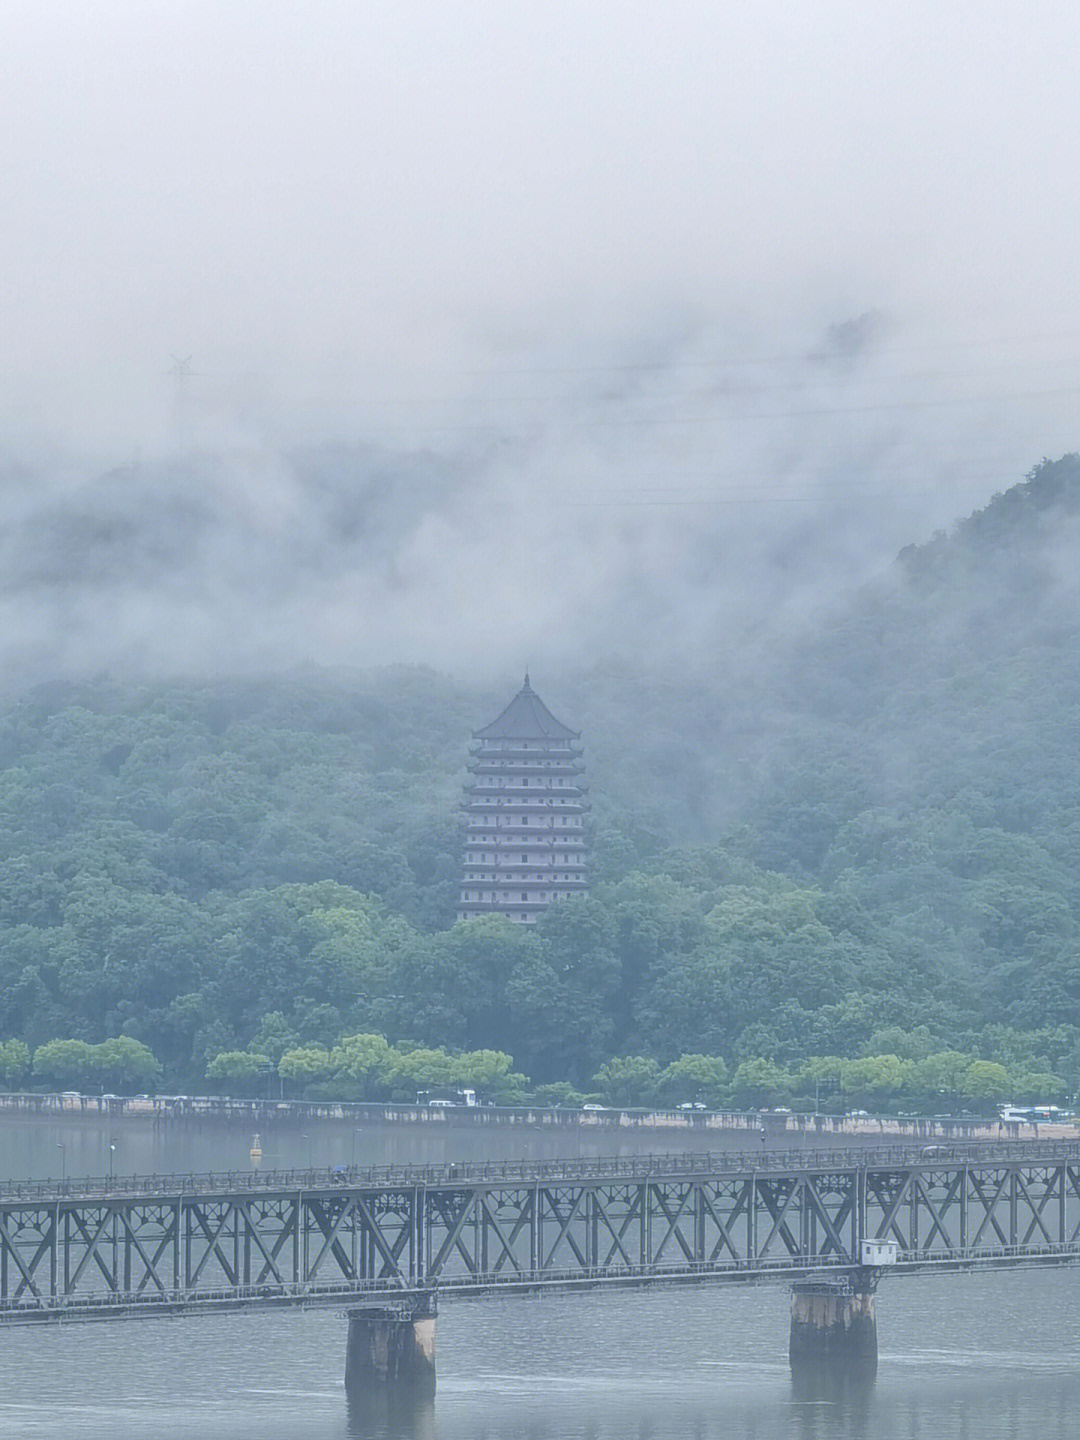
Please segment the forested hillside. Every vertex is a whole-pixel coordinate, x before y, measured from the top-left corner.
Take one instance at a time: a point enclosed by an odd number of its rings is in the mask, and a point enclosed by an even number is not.
[[[307,670],[268,680],[61,683],[9,698],[0,717],[0,1039],[146,1042],[174,1083],[196,1086],[220,1052],[320,1051],[358,1032],[453,1050],[504,1050],[533,1082],[588,1084],[613,1057],[643,1057],[598,1082],[614,1097],[645,1097],[663,1067],[689,1052],[723,1061],[742,1100],[778,1098],[813,1082],[812,1056],[863,1064],[863,1094],[903,1092],[893,1060],[923,1093],[958,1088],[948,1079],[914,1081],[914,1068],[949,1052],[1006,1067],[1010,1089],[1074,1091],[1080,1066],[1080,459],[1051,461],[947,534],[905,551],[889,573],[785,648],[674,676],[659,657],[618,657],[533,681],[554,710],[583,731],[592,790],[595,874],[592,898],[555,907],[531,933],[496,920],[454,926],[460,792],[469,735],[509,698],[420,669],[343,675]]]

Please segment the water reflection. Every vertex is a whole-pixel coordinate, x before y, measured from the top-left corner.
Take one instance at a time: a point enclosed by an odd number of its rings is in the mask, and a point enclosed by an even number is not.
[[[435,1401],[411,1396],[393,1396],[383,1395],[348,1401],[346,1408],[348,1436],[361,1440],[437,1440]]]
[[[0,1111],[0,1175],[21,1179],[60,1179],[64,1176],[145,1175],[214,1170],[251,1170],[255,1132],[259,1137],[259,1166],[263,1169],[443,1163],[458,1161],[499,1160],[517,1161],[695,1151],[744,1151],[752,1148],[757,1135],[739,1130],[598,1126],[568,1114],[558,1126],[480,1126],[463,1119],[434,1118],[417,1109],[413,1122],[386,1123],[366,1115],[346,1121],[301,1120],[290,1115],[183,1116],[107,1115],[95,1111],[33,1114]],[[812,1136],[790,1136],[787,1143],[795,1150],[812,1143]]]
[[[702,1391],[698,1375],[686,1374],[683,1385],[662,1379],[651,1396],[646,1374],[639,1394],[627,1395],[601,1378],[580,1390],[552,1376],[546,1394],[494,1390],[490,1384],[455,1384],[437,1400],[405,1404],[383,1400],[346,1406],[343,1394],[289,1390],[273,1396],[224,1390],[212,1406],[203,1395],[188,1403],[179,1381],[174,1389],[109,1405],[53,1401],[36,1406],[26,1394],[17,1404],[0,1397],[0,1431],[7,1440],[171,1440],[1076,1440],[1080,1389],[1074,1376],[1036,1384],[1029,1375],[986,1384],[986,1376],[955,1377],[930,1368],[873,1382],[841,1383],[798,1393],[778,1375],[771,1385]]]
[[[260,1169],[349,1165],[431,1164],[497,1159],[530,1161],[706,1148],[701,1133],[629,1131],[564,1128],[550,1131],[515,1128],[479,1130],[442,1123],[399,1125],[282,1121],[260,1128]],[[30,1117],[0,1113],[0,1175],[15,1179],[55,1179],[78,1176],[170,1174],[214,1170],[251,1171],[254,1126],[242,1120],[128,1118],[121,1120],[91,1114]],[[708,1137],[707,1149],[745,1143],[737,1136]]]
[[[791,1400],[799,1425],[798,1434],[806,1440],[814,1440],[823,1433],[860,1440],[867,1435],[878,1364],[876,1356],[845,1362],[833,1359],[810,1363],[793,1363],[791,1369]],[[821,1430],[821,1421],[827,1422],[827,1430]]]
[[[985,1375],[958,1376],[931,1365],[889,1375],[882,1388],[871,1371],[829,1368],[814,1381],[806,1374],[797,1381],[730,1391],[721,1383],[712,1394],[701,1390],[698,1377],[687,1376],[685,1391],[661,1381],[657,1394],[628,1395],[599,1381],[577,1395],[553,1379],[549,1396],[496,1394],[481,1386],[474,1394],[455,1385],[452,1393],[433,1403],[399,1404],[383,1400],[348,1407],[348,1440],[1076,1440],[1080,1378],[1059,1376],[1042,1385],[1027,1374],[990,1378]],[[340,1433],[328,1428],[322,1440]]]

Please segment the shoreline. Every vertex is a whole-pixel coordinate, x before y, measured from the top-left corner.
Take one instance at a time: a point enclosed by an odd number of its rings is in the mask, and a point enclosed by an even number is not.
[[[549,1107],[435,1106],[418,1104],[327,1101],[283,1101],[201,1097],[112,1097],[85,1095],[23,1093],[0,1095],[0,1118],[106,1119],[157,1124],[209,1121],[241,1124],[249,1129],[268,1130],[279,1124],[312,1123],[345,1123],[352,1126],[428,1128],[475,1131],[513,1129],[586,1132],[664,1132],[715,1138],[726,1136],[761,1137],[769,1143],[804,1143],[813,1139],[871,1141],[886,1139],[946,1140],[1063,1139],[1078,1135],[1072,1124],[932,1117],[862,1117],[749,1112],[610,1109],[584,1111]]]

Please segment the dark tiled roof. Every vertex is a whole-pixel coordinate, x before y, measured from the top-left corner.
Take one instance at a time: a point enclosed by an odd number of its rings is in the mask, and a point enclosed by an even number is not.
[[[568,728],[554,717],[531,687],[527,673],[523,687],[497,719],[484,728],[474,732],[475,737],[481,739],[547,739],[566,740],[578,738],[579,733]]]

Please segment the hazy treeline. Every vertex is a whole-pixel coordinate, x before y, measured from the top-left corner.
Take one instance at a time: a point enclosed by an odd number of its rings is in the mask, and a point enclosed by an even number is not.
[[[40,1086],[94,1086],[104,1091],[140,1091],[154,1086],[161,1076],[161,1065],[146,1045],[128,1036],[110,1038],[98,1044],[72,1039],[56,1039],[40,1045],[32,1052],[24,1041],[17,1039],[0,1042],[0,1081],[10,1088],[22,1087],[31,1079]]]
[[[390,1046],[504,1054],[531,1084],[591,1088],[613,1059],[639,1056],[663,1071],[686,1055],[722,1061],[728,1095],[749,1095],[748,1064],[775,1066],[773,1095],[799,1092],[809,1056],[855,1063],[888,1056],[903,1068],[892,1091],[866,1076],[849,1094],[918,1094],[917,1067],[946,1052],[1004,1067],[1013,1088],[1038,1075],[1071,1092],[1080,1072],[1080,785],[1075,742],[1080,729],[1080,462],[1072,457],[1045,465],[948,535],[903,554],[895,568],[820,631],[765,659],[745,652],[720,673],[666,674],[619,658],[537,689],[585,735],[591,792],[595,883],[590,897],[556,906],[529,931],[495,919],[453,925],[460,851],[458,811],[468,734],[509,699],[417,669],[346,675],[301,671],[270,681],[57,684],[10,698],[0,715],[0,1035],[38,1048],[59,1036],[92,1044],[123,1036],[149,1046],[170,1083],[196,1087],[219,1054],[258,1053],[259,1033],[284,1027],[285,1048],[333,1051],[347,1036],[383,1035]],[[980,1083],[953,1079],[934,1090],[977,1100]]]
[[[788,1067],[762,1057],[745,1059],[731,1074],[722,1056],[686,1052],[664,1067],[653,1056],[617,1056],[602,1064],[584,1087],[562,1080],[537,1084],[515,1069],[512,1056],[497,1050],[456,1050],[401,1041],[391,1045],[381,1033],[360,1033],[341,1037],[335,1045],[302,1044],[282,1013],[269,1013],[245,1049],[220,1051],[205,1063],[208,1088],[228,1094],[330,1098],[349,1101],[413,1101],[424,1096],[458,1098],[469,1088],[487,1103],[579,1105],[590,1099],[622,1107],[760,1107],[792,1102],[799,1108],[844,1108],[853,1104],[895,1108],[908,1103],[926,1109],[973,1107],[982,1111],[1008,1099],[1028,1103],[1062,1095],[1068,1086],[1060,1075],[1032,1069],[1023,1058],[1004,1064],[956,1051],[930,1051],[931,1038],[925,1027],[914,1033],[895,1028],[878,1032],[871,1043],[893,1045],[891,1052],[850,1058],[818,1055]],[[32,1050],[23,1040],[0,1041],[0,1082],[10,1088],[66,1086],[124,1092],[153,1090],[161,1077],[161,1064],[146,1045],[126,1036],[93,1045],[81,1040],[52,1040]],[[1024,1054],[1035,1037],[1016,1037]],[[1048,1036],[1042,1042],[1060,1046],[1063,1036]],[[919,1058],[903,1058],[895,1050],[915,1051]]]

